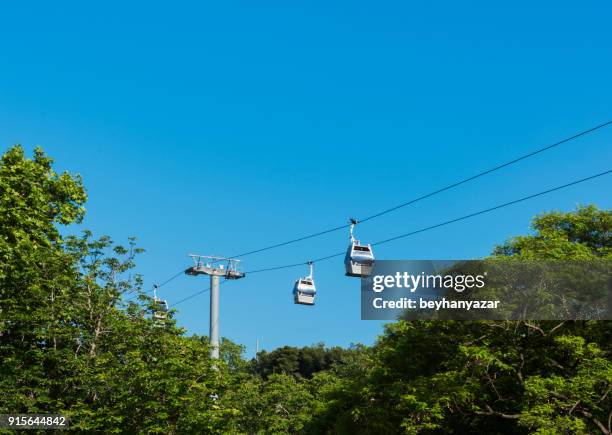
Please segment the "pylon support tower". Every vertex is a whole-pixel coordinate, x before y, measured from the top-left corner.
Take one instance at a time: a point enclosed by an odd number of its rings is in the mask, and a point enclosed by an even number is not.
[[[245,277],[245,273],[240,269],[240,260],[213,256],[206,256],[189,254],[195,264],[184,272],[189,276],[210,275],[210,318],[209,337],[211,349],[211,359],[219,359],[219,278],[222,277],[233,280]]]

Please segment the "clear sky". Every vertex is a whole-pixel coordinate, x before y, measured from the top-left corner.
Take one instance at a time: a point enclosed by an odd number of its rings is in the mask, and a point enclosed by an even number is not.
[[[2,151],[11,144],[40,145],[56,160],[59,168],[82,174],[90,197],[84,227],[121,241],[133,234],[147,251],[138,262],[148,288],[190,265],[189,253],[229,255],[338,225],[353,217],[365,216],[428,192],[612,118],[612,5],[606,1],[480,2],[190,2],[107,2],[94,5],[87,2],[12,2],[2,5],[0,33],[0,144]],[[360,320],[358,280],[344,277],[341,258],[315,267],[318,292],[316,307],[293,306],[291,286],[306,267],[254,275],[221,287],[221,334],[247,346],[251,356],[257,339],[266,350],[285,345],[372,343],[382,329],[382,323]],[[385,239],[612,168],[612,127],[363,225],[356,231],[363,241]],[[381,259],[446,259],[482,257],[510,236],[527,233],[531,216],[548,209],[570,210],[582,202],[611,208],[612,175],[550,195],[379,247],[374,253]],[[246,270],[297,262],[343,250],[349,234],[337,232],[316,239],[245,258]],[[208,334],[208,293],[179,306],[178,321],[191,333]],[[208,286],[207,279],[181,276],[160,290],[170,304]]]

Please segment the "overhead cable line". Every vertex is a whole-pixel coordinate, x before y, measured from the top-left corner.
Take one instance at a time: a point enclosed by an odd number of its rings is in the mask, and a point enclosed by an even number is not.
[[[185,269],[182,269],[177,273],[160,284],[159,284],[155,287],[160,288],[173,280],[184,274]]]
[[[464,184],[491,173],[551,149],[608,126],[612,124],[611,120],[580,132],[554,143],[489,169],[439,189],[405,202],[358,220],[361,223],[368,221],[415,203]],[[337,226],[314,233],[254,250],[231,256],[231,258],[238,258],[284,246],[317,237],[350,227],[350,223]]]
[[[172,308],[179,304],[180,304],[198,296],[207,292],[210,291],[210,287],[190,295],[178,301],[170,306],[170,308]],[[225,284],[229,280],[224,280],[219,283],[221,285]]]
[[[575,185],[612,173],[612,169],[568,183],[508,202],[450,220],[416,230],[372,243],[372,245],[380,245],[403,238],[421,233],[490,212],[541,196]],[[249,274],[266,272],[296,267],[301,267],[309,262],[303,261],[301,262],[261,269],[245,272]],[[312,260],[310,260],[314,263],[320,262],[345,255],[344,251]],[[170,307],[174,307],[179,304],[196,297],[210,290],[210,287],[180,300]],[[227,282],[226,280],[219,284]]]
[[[525,201],[575,185],[606,175],[612,173],[612,169],[607,171],[603,172],[584,178],[559,186],[534,194],[479,211],[450,220],[433,225],[414,231],[396,236],[373,243],[372,246],[385,244],[396,240],[414,235],[454,223],[496,210]],[[308,262],[303,261],[302,262],[266,268],[245,272],[248,274],[258,273],[277,270],[302,266]],[[345,255],[345,250],[338,253],[314,259],[309,261],[315,263],[320,262],[340,256]]]
[[[369,216],[359,220],[360,223],[366,222],[399,209],[415,203],[464,184],[491,173],[561,145],[588,134],[604,128],[612,124],[612,120],[582,131],[559,141],[521,156],[512,160],[489,169],[444,187]],[[231,256],[231,258],[242,257],[295,243],[313,238],[344,229],[349,227],[351,223],[347,223],[311,234],[289,240],[239,254]],[[185,270],[181,270],[157,286],[159,288],[165,285],[183,274]],[[303,265],[303,262],[290,265],[283,266],[280,268],[294,267]],[[325,257],[316,261],[323,261],[329,258]],[[334,254],[331,258],[341,255],[339,254]],[[264,270],[259,270],[250,273],[260,272]]]
[[[524,197],[466,215],[417,230],[372,243],[372,245],[380,245],[403,238],[418,234],[480,215],[541,196],[606,175],[612,173],[612,169],[549,189]],[[322,257],[312,260],[255,270],[246,272],[247,274],[260,273],[302,266],[309,263],[315,263],[320,262],[345,255],[344,251],[338,253]],[[210,288],[203,290],[188,296],[172,305],[172,307],[198,296],[210,290]],[[227,282],[227,280],[223,280],[220,284]]]
[[[170,306],[172,308],[179,304],[180,304],[207,292],[210,291],[210,287],[195,293],[180,300]]]
[[[154,292],[155,289],[158,289],[184,274],[184,269],[180,269],[182,270],[170,277],[164,281],[160,284],[154,284],[152,289],[150,290],[145,291],[144,294],[150,293]],[[133,301],[137,299],[140,294],[136,294],[129,297],[126,301],[127,302]],[[131,290],[128,294],[133,292]]]

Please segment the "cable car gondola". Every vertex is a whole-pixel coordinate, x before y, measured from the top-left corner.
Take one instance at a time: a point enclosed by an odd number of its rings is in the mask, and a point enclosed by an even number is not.
[[[309,275],[306,277],[302,277],[295,281],[293,292],[295,304],[310,305],[314,305],[316,290],[315,284],[313,276],[313,262],[308,262],[309,270]]]
[[[152,310],[152,318],[156,326],[163,326],[167,318],[168,311],[169,309],[167,301],[157,297],[156,290],[158,285],[154,285],[154,294]]]
[[[168,306],[167,301],[159,298],[154,298],[153,303],[152,318],[154,322],[155,326],[164,326],[166,322],[168,310]]]
[[[350,241],[345,258],[345,262],[346,276],[357,277],[368,277],[371,273],[373,264],[375,260],[372,249],[370,244],[362,244],[354,237],[353,232],[354,228],[357,223],[356,219],[350,219]]]

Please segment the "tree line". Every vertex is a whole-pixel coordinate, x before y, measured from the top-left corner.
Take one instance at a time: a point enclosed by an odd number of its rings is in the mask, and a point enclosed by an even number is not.
[[[612,433],[612,323],[605,321],[500,321],[400,320],[387,324],[374,346],[326,347],[322,344],[299,348],[286,346],[245,360],[242,346],[223,338],[220,362],[211,362],[207,337],[189,335],[175,324],[172,313],[161,329],[151,318],[152,300],[142,289],[143,278],[135,270],[140,249],[134,238],[121,245],[106,236],[96,238],[88,231],[69,236],[63,227],[83,221],[87,196],[80,176],[55,172],[52,159],[38,148],[30,158],[19,145],[6,150],[0,162],[0,413],[61,413],[69,416],[74,430],[116,433],[491,433]],[[612,212],[584,205],[571,212],[550,212],[534,217],[531,234],[514,238],[493,249],[492,257],[530,259],[612,259]]]

